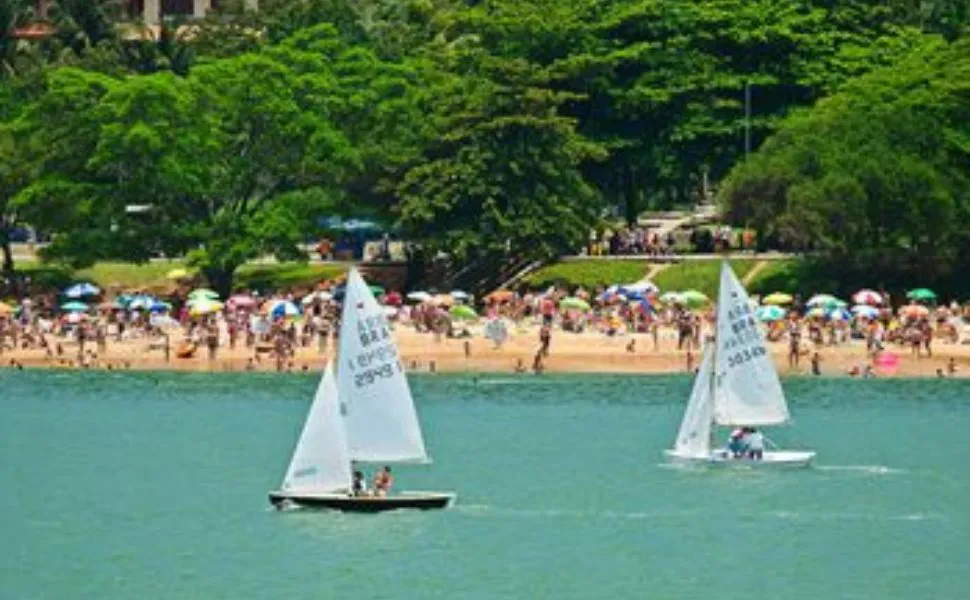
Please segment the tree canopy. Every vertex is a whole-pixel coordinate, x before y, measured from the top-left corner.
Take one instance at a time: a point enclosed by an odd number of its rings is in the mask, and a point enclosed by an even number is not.
[[[156,33],[120,25],[120,4],[112,0],[51,2],[49,39],[22,40],[13,32],[36,17],[26,2],[0,0],[0,245],[7,246],[10,228],[24,220],[55,236],[46,257],[81,264],[104,258],[144,261],[153,256],[187,254],[219,288],[229,289],[236,266],[258,255],[296,256],[322,215],[366,215],[395,226],[424,249],[469,260],[549,257],[578,248],[596,222],[612,209],[632,222],[641,211],[700,200],[708,182],[719,185],[733,219],[759,227],[762,242],[844,253],[854,248],[860,265],[885,256],[955,256],[962,236],[933,220],[963,214],[960,89],[942,89],[944,80],[955,87],[968,17],[965,1],[940,0],[915,11],[911,2],[876,0],[590,0],[495,0],[266,0],[254,13],[231,1],[199,22],[169,22]],[[908,216],[873,226],[877,205]],[[853,206],[834,227],[825,227],[841,205]],[[914,92],[928,78],[942,83],[919,96]]]

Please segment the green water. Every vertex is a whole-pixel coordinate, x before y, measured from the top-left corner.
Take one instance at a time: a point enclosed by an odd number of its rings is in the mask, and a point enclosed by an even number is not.
[[[265,492],[278,484],[317,381],[298,376],[0,372],[0,597],[5,598],[674,598],[967,598],[970,594],[966,573],[970,543],[970,381],[788,380],[786,385],[797,427],[770,433],[777,442],[818,450],[818,468],[795,472],[678,470],[661,465],[660,455],[675,433],[690,383],[679,377],[417,377],[412,381],[434,466],[398,468],[399,486],[458,491],[458,504],[451,511],[371,516],[299,511],[281,514],[267,509]]]

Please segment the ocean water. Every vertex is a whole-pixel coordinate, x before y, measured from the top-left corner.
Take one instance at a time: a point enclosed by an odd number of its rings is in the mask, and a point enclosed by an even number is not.
[[[660,458],[674,436],[690,386],[687,377],[546,376],[424,376],[411,379],[434,465],[396,468],[398,487],[457,491],[459,500],[453,510],[365,515],[269,510],[265,493],[279,484],[316,383],[315,377],[248,374],[162,374],[0,371],[0,598],[383,598],[785,598],[963,599],[970,596],[970,381],[791,379],[784,382],[797,424],[768,433],[780,445],[818,450],[818,466],[802,471],[676,469]]]

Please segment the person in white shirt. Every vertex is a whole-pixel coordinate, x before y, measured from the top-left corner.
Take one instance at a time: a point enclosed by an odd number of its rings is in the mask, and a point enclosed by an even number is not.
[[[754,428],[750,428],[746,436],[747,447],[748,453],[748,457],[753,460],[760,460],[763,458],[764,444],[764,437],[762,433]]]

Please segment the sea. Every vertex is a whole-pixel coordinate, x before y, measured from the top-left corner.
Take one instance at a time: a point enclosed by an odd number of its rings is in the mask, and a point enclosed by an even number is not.
[[[817,465],[803,470],[680,468],[664,463],[663,450],[671,446],[692,382],[685,376],[493,375],[423,375],[410,378],[433,464],[394,467],[400,489],[455,491],[459,498],[451,510],[360,515],[307,510],[275,511],[268,505],[267,492],[279,485],[317,383],[313,375],[19,371],[0,372],[0,599],[254,598],[459,599],[522,598],[579,599],[617,598],[910,599],[970,599],[970,380],[860,380],[841,378],[790,378],[783,381],[795,423],[768,431],[768,437],[785,448],[817,450]]]

